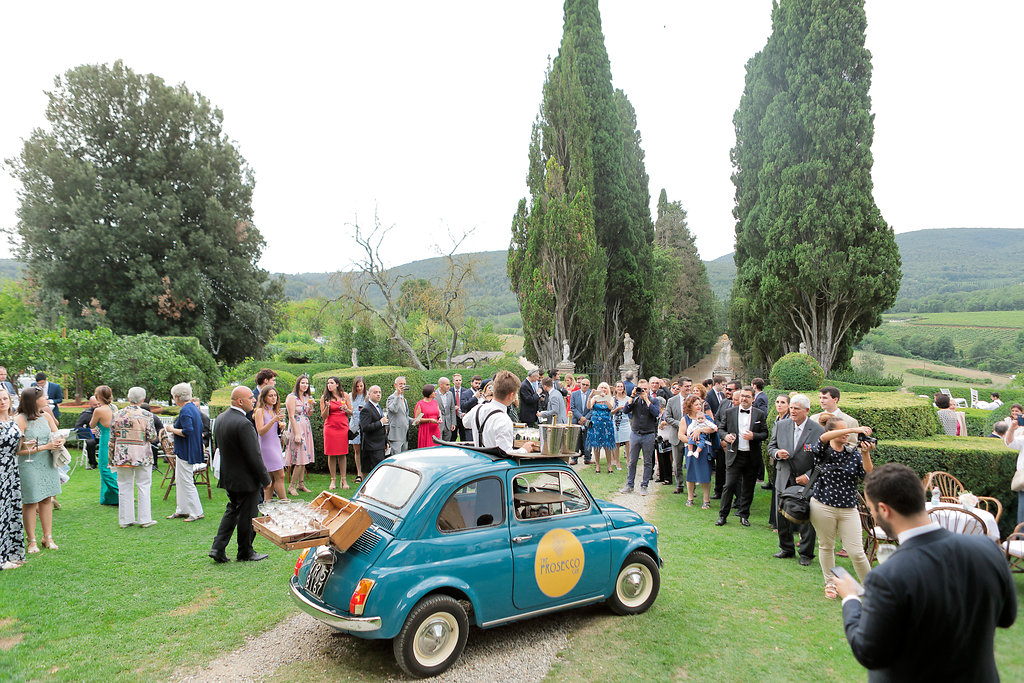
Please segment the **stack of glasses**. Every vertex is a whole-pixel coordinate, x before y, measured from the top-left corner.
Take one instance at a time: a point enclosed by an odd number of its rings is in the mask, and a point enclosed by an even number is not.
[[[310,535],[323,532],[325,528],[324,523],[329,514],[329,510],[321,508],[313,507],[300,501],[280,500],[271,500],[260,504],[258,508],[261,515],[266,518],[265,523],[269,530],[283,537],[287,537],[302,534]]]

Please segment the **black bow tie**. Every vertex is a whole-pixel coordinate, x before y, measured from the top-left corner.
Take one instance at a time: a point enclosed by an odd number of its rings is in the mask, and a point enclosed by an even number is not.
[[[750,414],[750,410],[745,410],[741,409],[740,412],[741,413],[746,414]]]

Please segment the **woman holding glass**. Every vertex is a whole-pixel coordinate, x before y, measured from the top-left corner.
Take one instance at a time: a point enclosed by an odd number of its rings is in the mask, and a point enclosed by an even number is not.
[[[12,416],[12,398],[7,389],[0,385],[0,569],[13,569],[21,566],[25,559],[24,530],[21,483],[19,472],[17,452],[22,433]]]
[[[588,407],[591,411],[590,417],[591,423],[587,430],[586,447],[591,449],[597,473],[601,473],[600,454],[603,449],[608,473],[612,473],[612,453],[616,448],[616,435],[611,412],[614,406],[609,385],[602,381],[592,394],[588,403]]]
[[[260,392],[253,415],[259,438],[262,459],[272,482],[265,488],[263,496],[264,501],[270,501],[274,492],[280,500],[288,500],[285,490],[284,463],[281,436],[287,424],[287,418],[281,407],[278,391],[273,386]]]
[[[112,392],[109,386],[101,385],[96,387],[94,396],[100,404],[94,409],[90,426],[98,436],[97,459],[101,482],[100,489],[100,505],[119,505],[119,492],[116,474],[110,469],[109,454],[110,429],[114,413],[112,407]]]
[[[46,409],[49,403],[46,394],[37,387],[29,387],[22,392],[15,422],[23,437],[18,451],[19,459],[18,468],[22,486],[23,516],[24,529],[28,540],[27,553],[39,553],[35,532],[37,515],[41,524],[43,533],[43,547],[53,550],[59,549],[52,538],[52,505],[54,497],[60,493],[60,482],[53,451],[63,445],[64,440],[56,437],[57,423]]]
[[[356,438],[348,440],[356,465],[357,475],[354,481],[358,484],[362,482],[363,476],[361,458],[361,437],[359,433],[359,419],[360,413],[367,400],[365,380],[362,376],[356,376],[353,380],[353,389],[350,398],[350,404],[353,411],[349,422],[351,430],[356,433]]]
[[[434,384],[425,384],[422,390],[423,399],[417,402],[414,408],[414,415],[413,424],[418,426],[418,437],[417,448],[434,447],[433,437],[440,437],[440,408],[435,399],[436,390]]]
[[[339,458],[342,489],[349,489],[346,479],[347,465],[347,456],[349,449],[348,431],[350,418],[353,411],[348,397],[341,385],[340,379],[332,376],[327,380],[324,393],[320,400],[320,412],[324,422],[323,431],[324,451],[327,456],[330,476],[329,490],[336,490],[336,473]]]
[[[629,402],[629,398],[626,394],[624,382],[620,380],[615,385],[613,396],[613,406],[611,410],[615,432],[616,447],[613,453],[613,462],[616,470],[621,471],[621,453],[628,453],[628,448],[631,432],[631,423],[629,417],[622,411]]]
[[[315,461],[315,449],[311,424],[309,416],[314,408],[309,378],[304,375],[297,379],[293,392],[288,395],[286,402],[290,428],[288,441],[284,456],[285,466],[290,468],[290,482],[289,495],[297,496],[298,490],[308,493],[312,491],[305,485],[306,467]]]

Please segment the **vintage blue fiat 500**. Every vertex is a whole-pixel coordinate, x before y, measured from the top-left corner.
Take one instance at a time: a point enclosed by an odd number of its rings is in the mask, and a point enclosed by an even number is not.
[[[383,461],[363,483],[353,500],[366,509],[373,523],[345,553],[326,545],[305,550],[297,562],[290,590],[301,609],[333,628],[368,639],[392,639],[397,662],[410,676],[435,676],[450,667],[464,649],[470,623],[487,628],[556,611],[604,601],[618,614],[638,614],[648,609],[658,596],[660,581],[657,529],[632,510],[593,498],[576,473],[559,458],[509,457],[498,451],[443,446],[409,452]]]

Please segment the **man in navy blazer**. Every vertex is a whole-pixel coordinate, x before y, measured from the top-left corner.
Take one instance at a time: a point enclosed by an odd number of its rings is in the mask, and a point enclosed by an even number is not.
[[[587,406],[592,392],[589,378],[581,377],[578,381],[579,388],[571,393],[569,409],[572,413],[571,419],[573,424],[579,425],[583,428],[579,437],[578,447],[584,456],[584,464],[590,464],[592,459],[590,451],[585,447],[586,434],[590,419],[591,409]],[[578,463],[578,457],[574,457],[570,460],[570,464]]]
[[[868,572],[861,596],[859,584],[849,575],[836,581],[841,596],[845,634],[856,659],[869,670],[868,681],[942,680],[947,681],[999,681],[994,655],[994,628],[1007,628],[1015,622],[1017,610],[1016,588],[1007,563],[999,547],[986,536],[952,534],[929,519],[919,476],[905,464],[889,463],[876,467],[864,480],[866,500],[876,522],[892,538],[899,538],[900,545],[887,561]]]
[[[526,379],[522,382],[519,392],[519,415],[522,422],[530,426],[536,426],[537,422],[537,414],[540,404],[540,370],[535,368],[528,372]]]
[[[64,399],[62,388],[59,384],[47,381],[47,376],[45,372],[38,372],[35,377],[36,381],[32,385],[38,387],[44,391],[48,399],[55,420],[59,421],[60,411],[58,406]]]

